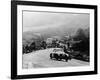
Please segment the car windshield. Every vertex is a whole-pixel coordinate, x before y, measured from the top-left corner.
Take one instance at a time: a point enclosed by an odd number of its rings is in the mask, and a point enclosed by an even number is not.
[[[53,52],[63,51],[63,49],[54,49]]]

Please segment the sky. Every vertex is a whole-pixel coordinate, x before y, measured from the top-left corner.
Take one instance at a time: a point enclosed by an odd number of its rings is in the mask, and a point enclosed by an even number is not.
[[[39,12],[36,12],[32,11],[34,12],[30,11],[32,12],[27,11],[23,11],[23,32],[27,31],[36,30],[40,30],[45,29],[51,27],[60,27],[58,26],[66,23],[67,24],[71,22],[73,20],[75,19],[73,18],[80,17],[81,17],[85,20],[89,21],[89,14],[85,14],[73,13],[61,13],[47,12],[41,12],[37,11]]]

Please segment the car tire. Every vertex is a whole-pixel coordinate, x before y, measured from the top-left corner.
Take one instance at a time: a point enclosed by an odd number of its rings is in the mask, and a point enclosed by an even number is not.
[[[50,55],[50,59],[52,59],[52,52]]]
[[[65,59],[66,62],[68,62],[68,59]]]

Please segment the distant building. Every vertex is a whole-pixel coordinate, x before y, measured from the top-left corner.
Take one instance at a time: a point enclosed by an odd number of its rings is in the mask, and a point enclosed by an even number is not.
[[[66,41],[67,41],[71,40],[71,36],[67,35],[68,36],[64,36]]]
[[[46,43],[48,44],[52,43],[53,39],[54,38],[47,38]]]
[[[59,36],[52,36],[53,40],[61,40],[61,37]]]

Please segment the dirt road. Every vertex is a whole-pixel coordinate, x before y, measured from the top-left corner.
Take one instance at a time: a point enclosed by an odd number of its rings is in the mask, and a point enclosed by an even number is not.
[[[41,50],[26,54],[23,55],[23,68],[41,68],[54,67],[62,67],[75,66],[88,66],[89,64],[89,62],[86,62],[74,59],[68,60],[68,62],[61,61],[51,60],[49,56],[53,49],[54,48],[48,48],[50,49]]]

